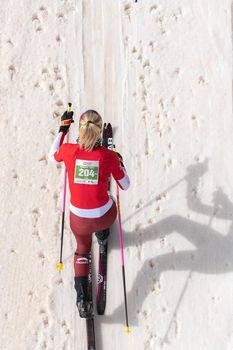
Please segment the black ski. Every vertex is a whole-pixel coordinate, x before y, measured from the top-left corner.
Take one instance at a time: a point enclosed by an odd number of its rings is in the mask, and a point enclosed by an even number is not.
[[[103,315],[105,310],[106,303],[107,281],[107,257],[108,243],[107,239],[111,230],[107,229],[100,232],[96,233],[99,245],[99,259],[98,272],[97,293],[96,300],[97,308],[97,312],[99,315]],[[112,127],[110,123],[106,124],[105,122],[103,129],[102,140],[102,146],[112,150],[113,144],[113,134]],[[110,180],[109,178],[108,189],[110,192]]]
[[[99,315],[103,315],[105,310],[106,302],[107,282],[107,251],[108,247],[107,238],[104,242],[98,239],[99,247],[99,261],[98,272],[97,293],[96,301],[97,303],[97,312]],[[102,232],[98,232],[97,235],[101,234],[107,232],[105,233],[109,234],[109,229],[107,229]]]
[[[93,315],[91,318],[87,318],[86,321],[87,340],[87,349],[90,350],[94,350],[96,349],[95,344],[95,336],[94,317],[94,313],[93,311]],[[88,293],[91,297],[91,301],[92,299],[92,273],[91,262],[91,258],[90,256],[89,265],[88,286]],[[93,306],[93,301],[92,303],[92,308]]]
[[[94,350],[96,349],[95,344],[95,334],[94,321],[94,317],[90,319],[86,319],[87,338],[87,342],[88,346],[87,349],[90,350]]]

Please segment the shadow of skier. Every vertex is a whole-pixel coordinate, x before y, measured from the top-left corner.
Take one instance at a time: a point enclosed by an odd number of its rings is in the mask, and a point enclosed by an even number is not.
[[[139,236],[132,232],[124,232],[124,243],[125,247],[137,246],[139,238],[144,243],[173,233],[179,233],[193,245],[193,249],[182,251],[174,251],[154,257],[145,260],[135,280],[131,289],[127,294],[129,310],[130,320],[131,325],[136,325],[138,321],[138,315],[147,296],[154,291],[154,285],[159,280],[162,273],[166,271],[182,271],[197,272],[207,274],[221,274],[233,271],[233,256],[232,252],[233,238],[233,204],[221,188],[218,188],[213,194],[213,205],[203,204],[198,195],[201,179],[208,169],[208,160],[203,162],[191,165],[187,168],[187,199],[188,208],[193,211],[208,216],[208,224],[199,223],[191,219],[185,218],[179,215],[172,215],[144,229],[141,229]],[[227,236],[211,227],[214,218],[232,222],[231,223]],[[124,304],[121,304],[110,317],[105,318],[106,322],[119,323],[124,323]],[[115,236],[111,241],[114,249],[119,245]]]

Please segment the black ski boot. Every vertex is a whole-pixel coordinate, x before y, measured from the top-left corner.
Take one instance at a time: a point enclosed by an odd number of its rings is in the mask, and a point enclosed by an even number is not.
[[[97,232],[95,234],[97,238],[99,244],[101,244],[106,245],[108,241],[108,237],[110,233],[110,230],[109,229],[105,229],[105,230]]]
[[[81,318],[93,318],[93,305],[91,295],[90,287],[88,281],[88,277],[86,276],[79,276],[81,277],[76,277],[74,278],[75,282],[75,287],[77,294],[77,299],[76,304],[78,308],[79,312]]]

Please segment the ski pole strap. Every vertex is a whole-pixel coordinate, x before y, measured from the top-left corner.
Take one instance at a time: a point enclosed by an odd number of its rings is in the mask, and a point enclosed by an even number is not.
[[[60,126],[66,126],[71,124],[72,123],[72,119],[68,119],[64,120],[60,122]]]

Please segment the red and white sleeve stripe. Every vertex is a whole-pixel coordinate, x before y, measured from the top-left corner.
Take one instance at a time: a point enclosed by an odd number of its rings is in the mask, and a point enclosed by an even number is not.
[[[127,190],[130,186],[130,180],[125,168],[122,167],[122,169],[124,173],[124,177],[122,179],[118,180],[117,181],[120,186],[123,190]]]
[[[50,149],[49,154],[49,159],[52,161],[56,161],[55,156],[54,158],[54,154],[58,151],[60,146],[62,145],[66,134],[63,132],[59,132],[54,141]]]

